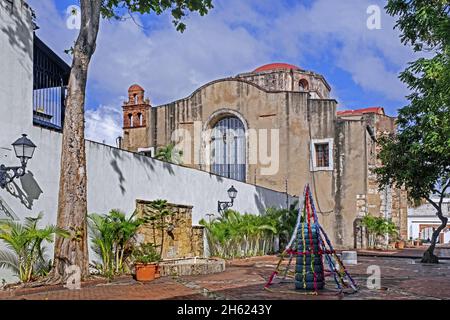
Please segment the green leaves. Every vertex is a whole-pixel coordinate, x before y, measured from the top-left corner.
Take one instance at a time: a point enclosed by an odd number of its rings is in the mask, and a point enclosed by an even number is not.
[[[435,230],[431,244],[422,261],[438,261],[437,257],[434,257],[433,252],[439,232],[445,228],[447,221],[442,212],[442,201],[450,184],[450,3],[446,0],[389,0],[386,8],[388,13],[398,18],[396,26],[402,33],[401,39],[404,44],[413,46],[415,52],[425,51],[430,58],[420,58],[410,64],[406,70],[400,74],[400,78],[412,92],[408,97],[410,104],[400,109],[397,121],[397,136],[383,136],[379,140],[382,149],[379,156],[383,166],[374,170],[378,177],[378,182],[381,188],[387,185],[406,188],[410,199],[417,202],[425,198],[436,210],[437,217],[441,220],[441,226]],[[433,193],[437,194],[440,198],[437,202],[429,196]]]
[[[172,22],[176,28],[176,30],[182,32],[186,29],[186,25],[182,21],[183,18],[187,16],[191,12],[197,12],[202,16],[208,13],[213,7],[212,0],[104,0],[102,4],[101,11],[103,17],[107,18],[122,19],[125,15],[134,13],[147,14],[153,13],[157,15],[160,15],[166,11],[170,12],[173,18]]]
[[[386,6],[387,13],[391,15],[399,18],[396,25],[402,32],[401,41],[406,44],[411,44],[415,51],[438,49],[442,48],[443,43],[443,39],[449,42],[450,38],[448,33],[450,29],[449,15],[450,13],[450,5],[447,0],[389,0]]]
[[[171,143],[170,144],[164,147],[160,147],[157,152],[155,156],[156,159],[167,162],[177,164],[181,164],[182,162],[182,158],[183,152],[179,150],[177,150],[175,144]]]
[[[366,229],[369,235],[369,247],[374,247],[376,244],[377,237],[387,235],[391,237],[396,237],[398,234],[398,227],[390,220],[386,219],[382,217],[376,217],[369,215],[365,215],[362,220],[362,224]]]
[[[434,55],[429,58],[421,58],[411,63],[407,69],[400,74],[400,79],[407,84],[412,93],[408,97],[410,104],[400,109],[397,124],[397,135],[380,137],[379,141],[382,148],[379,157],[384,166],[375,170],[380,186],[387,185],[403,186],[407,188],[409,197],[413,200],[427,199],[433,189],[440,188],[445,193],[445,187],[450,180],[450,5],[448,1],[438,0],[390,0],[386,7],[388,13],[398,17],[397,27],[402,31],[402,41],[406,44],[412,44],[416,51],[426,51]]]
[[[207,223],[204,219],[199,222],[205,227],[210,250],[212,255],[219,256],[225,258],[244,257],[268,254],[271,251],[273,243],[273,237],[279,233],[278,227],[280,226],[280,213],[274,209],[269,209],[270,214],[257,215],[247,214],[242,214],[233,210],[226,210],[221,217]]]
[[[27,217],[23,224],[12,221],[4,221],[0,223],[0,238],[6,245],[9,250],[0,251],[0,268],[6,268],[14,272],[22,282],[27,282],[31,281],[36,277],[49,269],[49,263],[46,259],[43,244],[45,242],[53,242],[55,234],[65,237],[69,236],[69,232],[52,225],[41,228],[37,227],[43,216],[41,212],[36,218]]]
[[[103,275],[110,277],[116,274],[119,274],[125,271],[124,261],[131,253],[133,249],[133,239],[143,222],[141,219],[136,219],[134,214],[127,218],[125,214],[117,210],[111,210],[108,215],[93,214],[89,215],[89,230],[91,238],[93,244],[92,248],[97,255],[102,259],[101,263],[97,263],[97,265]]]
[[[156,251],[156,248],[154,244],[148,243],[146,244],[142,244],[138,247],[134,248],[132,254],[132,259],[134,263],[150,264],[159,262],[161,258],[160,254]]]

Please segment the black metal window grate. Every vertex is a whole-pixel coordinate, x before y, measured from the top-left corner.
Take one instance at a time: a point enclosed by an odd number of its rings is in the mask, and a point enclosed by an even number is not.
[[[70,67],[60,58],[35,35],[34,40],[33,69],[33,120],[34,124],[40,126],[59,131],[62,131],[64,119],[64,108],[66,93],[66,87],[68,83],[68,79],[70,72]]]
[[[315,144],[316,158],[316,166],[319,167],[329,167],[329,144],[327,143],[325,144]]]
[[[228,117],[220,120],[214,127],[212,137],[212,172],[222,176],[240,181],[246,181],[246,146],[245,129],[243,123],[236,117]]]

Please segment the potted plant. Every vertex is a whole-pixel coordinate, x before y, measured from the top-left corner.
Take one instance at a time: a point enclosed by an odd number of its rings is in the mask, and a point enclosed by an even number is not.
[[[401,240],[397,241],[397,248],[400,249],[404,249],[405,247],[405,242],[404,240]]]
[[[156,250],[155,246],[150,243],[142,244],[138,247],[134,249],[132,255],[135,267],[136,277],[136,281],[150,281],[154,280],[156,275],[158,271],[158,264],[160,260],[160,256]]]

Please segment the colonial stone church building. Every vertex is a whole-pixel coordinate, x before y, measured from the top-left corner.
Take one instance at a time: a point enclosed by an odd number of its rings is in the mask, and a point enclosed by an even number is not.
[[[396,119],[386,115],[381,107],[337,112],[337,101],[332,98],[330,85],[322,75],[289,64],[277,63],[260,67],[255,70],[232,77],[213,81],[199,88],[188,97],[160,106],[152,106],[142,87],[134,85],[129,88],[129,98],[123,106],[123,135],[122,148],[151,155],[158,148],[174,142],[183,152],[183,165],[210,172],[214,174],[238,180],[294,195],[301,195],[305,183],[310,183],[315,196],[317,209],[323,225],[336,244],[342,247],[360,247],[365,241],[360,228],[360,219],[367,214],[389,217],[399,226],[402,238],[407,236],[407,200],[405,191],[387,188],[380,192],[370,169],[377,165],[377,137],[384,132],[394,132]]]

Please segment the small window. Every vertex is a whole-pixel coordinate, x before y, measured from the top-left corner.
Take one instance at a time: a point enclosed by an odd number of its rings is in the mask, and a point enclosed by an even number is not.
[[[131,114],[128,115],[129,121],[129,126],[132,127],[133,127],[133,115]]]
[[[138,98],[137,94],[134,94],[133,97],[134,104],[138,104]]]
[[[305,79],[301,79],[299,82],[299,87],[301,91],[308,91],[309,89],[309,84],[307,80]]]
[[[142,126],[143,126],[143,117],[141,113],[138,113],[139,125]]]
[[[324,144],[323,143],[321,144],[315,144],[316,156],[316,166],[319,167],[329,167],[329,145],[328,143]]]
[[[311,142],[311,156],[310,167],[311,171],[332,171],[334,163],[333,162],[333,141],[332,137],[327,139],[313,139]]]

